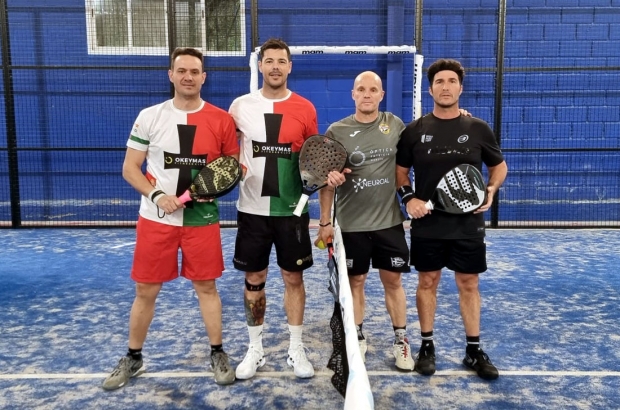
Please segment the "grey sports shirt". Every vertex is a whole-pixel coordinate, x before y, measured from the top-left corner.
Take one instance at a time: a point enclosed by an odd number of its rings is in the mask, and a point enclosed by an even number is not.
[[[393,227],[404,221],[396,194],[395,165],[397,143],[405,126],[400,118],[388,112],[380,112],[378,118],[370,123],[359,123],[352,115],[332,124],[325,134],[340,142],[346,147],[348,154],[347,166],[352,172],[346,175],[346,182],[337,189],[336,217],[343,232],[353,232],[374,231]]]

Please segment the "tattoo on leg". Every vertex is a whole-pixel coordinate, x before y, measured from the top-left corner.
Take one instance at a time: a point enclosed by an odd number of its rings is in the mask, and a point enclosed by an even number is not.
[[[263,324],[264,320],[265,313],[266,307],[266,298],[264,295],[256,300],[250,300],[244,296],[245,311],[246,315],[246,319],[249,326],[258,326]]]

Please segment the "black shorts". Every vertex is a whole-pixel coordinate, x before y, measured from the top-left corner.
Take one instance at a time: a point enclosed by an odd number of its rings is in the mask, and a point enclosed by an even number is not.
[[[410,257],[411,264],[418,271],[424,272],[440,270],[445,267],[456,272],[477,274],[487,270],[486,257],[486,245],[483,238],[453,239],[437,239],[412,237]]]
[[[401,223],[393,227],[376,231],[362,232],[342,232],[343,244],[345,249],[348,272],[350,276],[365,274],[369,271],[371,260],[373,268],[396,272],[410,272],[410,268],[408,262],[408,257],[409,251],[407,245],[404,229]]]
[[[293,216],[262,216],[238,212],[238,227],[233,262],[236,269],[246,272],[257,272],[268,268],[272,245],[275,244],[278,266],[286,271],[296,272],[304,270],[313,265],[312,250],[309,229],[309,213],[304,213],[301,217]]]

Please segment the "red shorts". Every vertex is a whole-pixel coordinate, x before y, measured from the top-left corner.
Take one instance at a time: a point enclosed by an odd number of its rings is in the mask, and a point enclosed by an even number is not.
[[[224,267],[219,223],[200,227],[187,227],[173,226],[152,221],[139,217],[136,230],[137,238],[131,277],[134,281],[142,283],[161,283],[176,279],[179,275],[178,249],[181,249],[182,259],[180,275],[190,280],[211,280],[221,277]]]

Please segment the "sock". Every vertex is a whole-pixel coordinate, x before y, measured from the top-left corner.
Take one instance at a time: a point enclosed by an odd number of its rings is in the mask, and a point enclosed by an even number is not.
[[[356,325],[356,326],[358,341],[361,340],[365,340],[365,338],[362,331],[363,323],[363,322],[358,325]]]
[[[129,348],[128,351],[127,356],[132,358],[134,360],[142,360],[142,349],[133,349]]]
[[[466,336],[467,343],[466,352],[466,353],[470,354],[474,354],[480,350],[480,337],[478,336]]]
[[[257,326],[248,326],[247,325],[249,334],[250,344],[254,346],[258,349],[261,350],[263,349],[262,345],[262,341],[263,325],[259,325]]]
[[[393,328],[394,330],[395,340],[394,344],[408,342],[406,336],[406,327],[398,327],[394,326]]]
[[[302,344],[302,333],[303,325],[294,326],[289,324],[288,326],[290,334],[290,345],[289,349],[295,348],[296,347]]]
[[[212,355],[217,352],[223,352],[223,345],[221,344],[217,345],[211,345],[211,355]]]
[[[434,343],[433,331],[432,330],[429,332],[421,332],[422,343],[421,344],[421,349],[433,351],[435,350]]]

